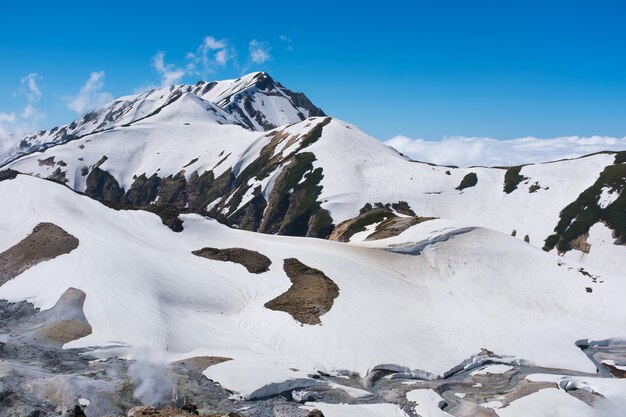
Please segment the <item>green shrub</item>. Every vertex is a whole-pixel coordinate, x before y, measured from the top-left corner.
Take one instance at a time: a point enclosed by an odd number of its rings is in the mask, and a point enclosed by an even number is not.
[[[520,183],[528,178],[520,174],[522,166],[515,166],[507,169],[504,178],[504,192],[508,194],[512,192],[516,189]]]
[[[461,182],[458,187],[455,188],[458,190],[462,190],[466,188],[472,187],[476,185],[478,181],[477,176],[477,174],[473,172],[469,172],[471,173],[466,174],[461,181]]]

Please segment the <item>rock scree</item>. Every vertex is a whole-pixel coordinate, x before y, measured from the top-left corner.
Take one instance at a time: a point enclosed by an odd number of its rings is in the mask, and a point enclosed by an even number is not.
[[[259,274],[268,271],[272,261],[266,256],[258,252],[242,248],[231,248],[221,249],[206,247],[192,252],[194,255],[213,260],[237,263],[243,266],[251,273]]]
[[[28,269],[42,262],[53,259],[61,255],[69,253],[78,247],[79,240],[55,224],[49,223],[39,223],[28,236],[18,243],[0,254],[0,285],[4,284],[10,280],[16,277]]]
[[[286,292],[266,303],[264,307],[274,310],[287,312],[296,320],[303,324],[315,325],[321,323],[320,317],[331,309],[335,298],[339,295],[339,287],[321,271],[310,267],[293,258],[284,259],[284,270],[293,284]]]

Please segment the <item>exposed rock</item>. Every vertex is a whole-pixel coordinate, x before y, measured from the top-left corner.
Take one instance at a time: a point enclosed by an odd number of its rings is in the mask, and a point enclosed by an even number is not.
[[[66,173],[65,171],[62,171],[60,167],[57,167],[55,171],[50,175],[47,178],[47,179],[61,184],[65,184],[67,182]]]
[[[237,263],[242,265],[251,273],[259,274],[268,271],[272,261],[266,256],[258,252],[242,248],[231,248],[221,249],[206,247],[192,252],[194,255],[214,260]]]
[[[284,269],[293,284],[285,293],[266,303],[264,307],[274,310],[287,312],[296,320],[304,324],[313,325],[321,323],[320,317],[331,309],[335,299],[339,294],[339,287],[322,272],[306,265],[294,258],[284,260]]]
[[[313,409],[308,413],[306,417],[324,417],[324,414],[318,409]]]
[[[376,240],[396,236],[400,234],[409,228],[417,224],[435,219],[431,217],[392,217],[382,222],[378,225],[373,233],[367,236],[365,240]]]
[[[588,243],[587,240],[589,236],[589,232],[579,236],[571,241],[570,244],[571,248],[574,249],[582,251],[584,253],[589,253],[591,248],[591,244]]]
[[[54,156],[53,156],[43,159],[38,159],[38,165],[41,166],[50,166],[50,167],[54,166],[55,162],[54,161]]]
[[[117,180],[108,172],[103,170],[96,166],[96,167],[91,170],[86,179],[86,189],[85,194],[100,201],[111,202],[120,202],[124,193],[123,189],[121,189]]]
[[[30,268],[44,261],[56,258],[58,256],[69,253],[78,247],[79,240],[61,228],[51,223],[40,223],[33,230],[31,234],[15,245],[0,254],[0,286]]]
[[[398,216],[388,208],[371,208],[371,205],[367,205],[361,209],[362,214],[352,219],[347,220],[337,225],[328,238],[328,239],[343,242],[348,242],[353,235],[359,232],[365,231],[367,226],[397,217]]]
[[[16,178],[19,173],[16,171],[11,169],[8,169],[0,171],[0,182],[6,180],[10,180]]]

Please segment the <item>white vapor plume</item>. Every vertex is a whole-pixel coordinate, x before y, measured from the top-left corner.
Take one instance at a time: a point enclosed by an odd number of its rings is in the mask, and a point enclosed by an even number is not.
[[[574,158],[600,151],[617,151],[626,150],[626,137],[621,138],[602,136],[581,137],[573,136],[544,139],[529,137],[507,140],[479,137],[449,137],[439,141],[433,141],[421,139],[412,139],[405,136],[397,136],[383,142],[415,160],[443,165],[455,165],[464,167],[477,165],[488,166],[506,166],[533,163],[547,162],[561,159]]]
[[[166,360],[154,352],[147,348],[139,348],[134,355],[132,364],[128,367],[128,372],[135,388],[133,395],[144,404],[156,406],[165,404],[171,401],[174,387],[172,380],[169,373],[169,366]]]
[[[81,88],[79,92],[74,96],[66,98],[68,108],[79,114],[83,114],[87,111],[92,110],[103,105],[112,100],[112,95],[107,92],[103,92],[105,72],[103,71],[91,72],[89,78]]]

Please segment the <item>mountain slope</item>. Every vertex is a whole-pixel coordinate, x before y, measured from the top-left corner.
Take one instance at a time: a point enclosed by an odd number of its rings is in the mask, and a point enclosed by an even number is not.
[[[144,93],[118,98],[105,106],[88,113],[69,124],[26,136],[4,161],[0,161],[0,167],[16,159],[23,155],[53,147],[94,133],[107,131],[116,127],[127,126],[153,116],[185,95],[192,95],[214,104],[232,117],[226,122],[237,124],[248,129],[262,131],[271,129],[278,126],[303,120],[310,116],[324,116],[323,111],[311,103],[309,99],[301,93],[294,93],[276,82],[266,73],[256,72],[237,79],[212,82],[201,81],[193,85],[178,85],[151,90]]]
[[[620,302],[626,295],[626,283],[619,274],[590,270],[603,283],[593,283],[577,270],[578,264],[561,264],[551,255],[504,234],[438,220],[417,225],[397,237],[379,241],[348,245],[320,240],[271,236],[234,230],[196,215],[184,215],[186,229],[177,234],[164,227],[154,215],[142,212],[115,211],[57,184],[22,175],[0,183],[0,197],[2,201],[0,251],[10,248],[27,235],[40,221],[55,224],[80,241],[76,250],[35,266],[0,287],[0,297],[13,301],[27,299],[41,309],[51,308],[69,287],[85,292],[84,314],[94,332],[66,346],[119,346],[130,354],[143,347],[174,360],[201,355],[228,357],[235,359],[208,369],[207,376],[249,396],[265,385],[294,377],[305,379],[315,368],[327,372],[346,370],[365,375],[377,365],[390,364],[443,374],[483,348],[530,361],[541,366],[590,371],[596,369],[575,344],[579,339],[605,339],[622,333],[626,316]],[[281,264],[290,257],[321,271],[337,285],[340,292],[329,311],[321,316],[321,325],[302,325],[286,313],[265,308],[266,302],[285,292],[291,286]],[[273,262],[268,272],[256,276],[237,264],[196,257],[190,252],[208,246],[220,248],[241,247],[264,254]]]
[[[328,237],[335,226],[359,215],[361,210],[376,203],[394,205],[402,203],[416,216],[452,219],[514,235],[542,249],[561,221],[561,212],[589,188],[596,190],[588,198],[608,212],[622,204],[622,198],[600,203],[600,191],[605,181],[600,173],[616,165],[616,153],[602,153],[578,159],[508,168],[457,168],[436,166],[412,161],[363,133],[354,126],[329,117],[315,118],[263,132],[246,130],[234,118],[197,95],[185,94],[157,114],[126,126],[117,127],[25,156],[10,164],[8,168],[62,182],[97,199],[151,209],[164,205],[178,210],[207,214],[229,225],[249,230],[300,236]],[[626,247],[613,244],[626,234],[621,223],[605,216],[605,227],[616,237],[608,240],[598,217],[578,234],[568,233],[569,256],[616,271],[626,266]],[[466,176],[475,176],[476,183],[468,187],[460,187]],[[610,262],[605,262],[607,252],[615,253]],[[621,196],[622,189],[615,187],[613,196]]]

